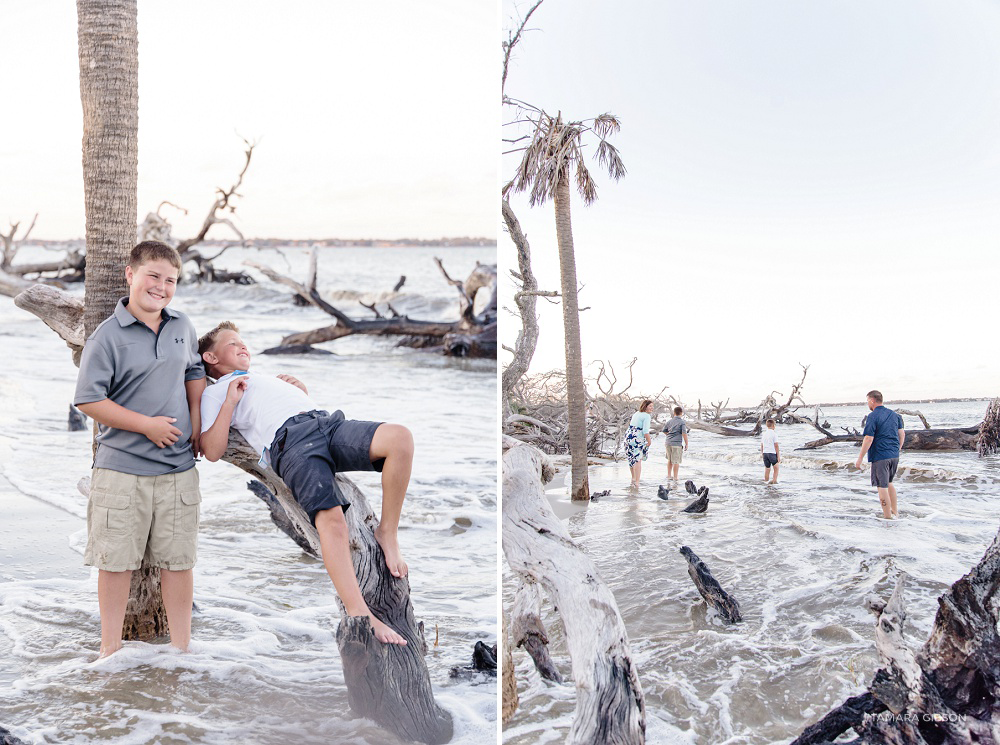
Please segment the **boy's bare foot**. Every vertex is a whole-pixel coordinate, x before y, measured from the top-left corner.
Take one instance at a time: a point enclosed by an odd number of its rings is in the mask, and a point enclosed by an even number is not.
[[[102,659],[108,657],[123,648],[120,641],[117,645],[110,645],[101,647],[98,659]]]
[[[377,619],[372,615],[368,613],[368,617],[373,627],[376,638],[383,643],[390,644],[407,645],[406,641],[402,636],[385,624]]]
[[[779,482],[775,479],[770,482],[772,484],[776,484]]]
[[[395,531],[383,533],[380,525],[374,532],[375,538],[382,549],[385,556],[386,565],[392,575],[399,578],[407,576],[408,572],[408,567],[401,554],[398,542],[398,537]]]

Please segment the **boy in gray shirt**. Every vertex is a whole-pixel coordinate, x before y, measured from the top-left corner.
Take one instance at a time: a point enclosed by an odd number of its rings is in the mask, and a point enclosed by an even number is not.
[[[678,479],[679,469],[683,452],[688,449],[688,436],[689,428],[681,417],[683,411],[681,406],[675,406],[673,410],[674,417],[667,422],[662,431],[666,436],[666,455],[668,466],[668,478]]]
[[[151,566],[160,568],[162,594],[172,645],[185,651],[189,644],[200,496],[195,460],[200,430],[200,396],[205,387],[205,371],[197,350],[197,335],[188,317],[167,307],[173,296],[182,263],[175,249],[154,240],[136,245],[125,270],[130,295],[120,300],[113,314],[96,329],[84,346],[74,403],[100,424],[88,506],[88,539],[84,563],[98,567],[98,596],[101,620],[101,658],[119,650],[132,573],[146,558]]]

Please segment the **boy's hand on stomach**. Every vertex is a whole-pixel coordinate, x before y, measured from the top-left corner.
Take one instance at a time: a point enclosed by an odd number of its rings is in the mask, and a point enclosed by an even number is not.
[[[278,374],[277,378],[298,388],[304,392],[308,395],[308,392],[305,385],[300,381],[296,378],[290,375],[286,374]]]
[[[173,417],[161,416],[149,417],[149,421],[146,428],[142,433],[160,449],[177,442],[182,432],[172,424],[177,420]]]

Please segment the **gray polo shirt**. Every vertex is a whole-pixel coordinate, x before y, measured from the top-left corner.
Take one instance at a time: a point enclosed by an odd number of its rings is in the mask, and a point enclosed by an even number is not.
[[[683,434],[690,431],[689,428],[681,417],[675,416],[669,420],[661,431],[666,434],[667,438],[666,444],[670,446],[683,446]]]
[[[127,308],[128,298],[122,298],[111,317],[102,322],[86,342],[82,356],[74,402],[78,405],[109,399],[129,410],[149,416],[167,416],[176,418],[174,425],[183,432],[177,442],[161,449],[142,434],[100,425],[94,466],[136,475],[158,475],[188,470],[195,465],[190,439],[192,429],[184,382],[205,377],[205,371],[197,349],[198,340],[192,322],[183,314],[168,308],[164,309],[158,333],[134,317]]]

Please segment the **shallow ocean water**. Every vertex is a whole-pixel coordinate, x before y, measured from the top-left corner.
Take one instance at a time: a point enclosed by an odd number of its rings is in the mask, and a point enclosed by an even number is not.
[[[82,566],[86,503],[75,484],[90,471],[89,432],[66,432],[66,418],[77,375],[63,342],[37,319],[0,297],[0,346],[5,360],[0,379],[0,506],[8,507],[0,524],[0,723],[30,743],[328,743],[396,743],[398,739],[367,720],[351,719],[334,636],[339,617],[332,586],[321,562],[306,555],[272,525],[264,505],[246,489],[247,475],[227,463],[199,463],[203,495],[191,653],[180,655],[161,644],[130,643],[115,657],[95,663],[99,632],[95,571]],[[496,728],[496,680],[487,676],[452,679],[450,668],[469,664],[475,641],[496,642],[496,365],[484,360],[450,360],[435,354],[397,348],[384,339],[344,339],[324,346],[335,355],[279,357],[257,355],[286,334],[328,325],[332,319],[316,309],[292,306],[287,290],[267,281],[255,286],[180,286],[172,306],[189,314],[201,333],[225,318],[237,322],[254,354],[253,370],[298,376],[323,407],[343,409],[348,417],[399,422],[413,430],[416,446],[414,470],[401,524],[400,541],[410,567],[411,596],[417,618],[424,621],[430,648],[427,660],[437,700],[455,717],[455,744],[492,741]],[[439,255],[452,276],[464,278],[477,261],[495,262],[495,248],[320,248],[320,287],[326,297],[356,318],[368,314],[357,302],[390,301],[398,311],[419,318],[457,318],[457,294],[432,262]],[[308,253],[287,247],[280,252],[235,249],[217,263],[233,269],[246,257],[302,280]],[[355,480],[379,510],[378,474],[357,474]],[[408,279],[398,294],[390,291],[401,273]]]
[[[1000,528],[1000,458],[979,459],[974,453],[903,453],[897,483],[901,520],[885,522],[867,470],[862,474],[852,468],[858,450],[844,443],[804,452],[792,449],[820,436],[807,425],[778,426],[783,461],[778,485],[764,485],[757,440],[692,431],[677,485],[666,502],[657,498],[657,485],[667,483],[663,435],[654,439],[638,493],[628,491],[628,462],[591,468],[591,492],[611,489],[612,494],[581,508],[568,503],[564,484],[550,483],[548,492],[574,539],[588,554],[615,595],[627,629],[646,702],[648,743],[786,743],[845,699],[864,690],[878,666],[871,615],[861,605],[867,594],[889,598],[900,572],[907,572],[905,637],[914,649],[923,644],[932,625],[938,596],[976,564]],[[572,683],[556,685],[541,679],[520,649],[515,656],[521,706],[504,731],[504,743],[558,742],[564,739],[574,716],[575,694]],[[744,622],[728,626],[701,600],[678,549],[689,545],[742,607]],[[987,401],[906,405],[924,412],[932,426],[972,425],[982,420]],[[561,624],[548,603],[544,617],[557,663],[565,674],[570,671]],[[710,488],[710,506],[703,516],[680,512],[693,498],[682,487],[687,478]],[[858,425],[865,408],[849,405],[824,410],[834,429]],[[511,600],[514,576],[504,565],[504,603]],[[918,420],[905,416],[907,428],[922,427]]]

